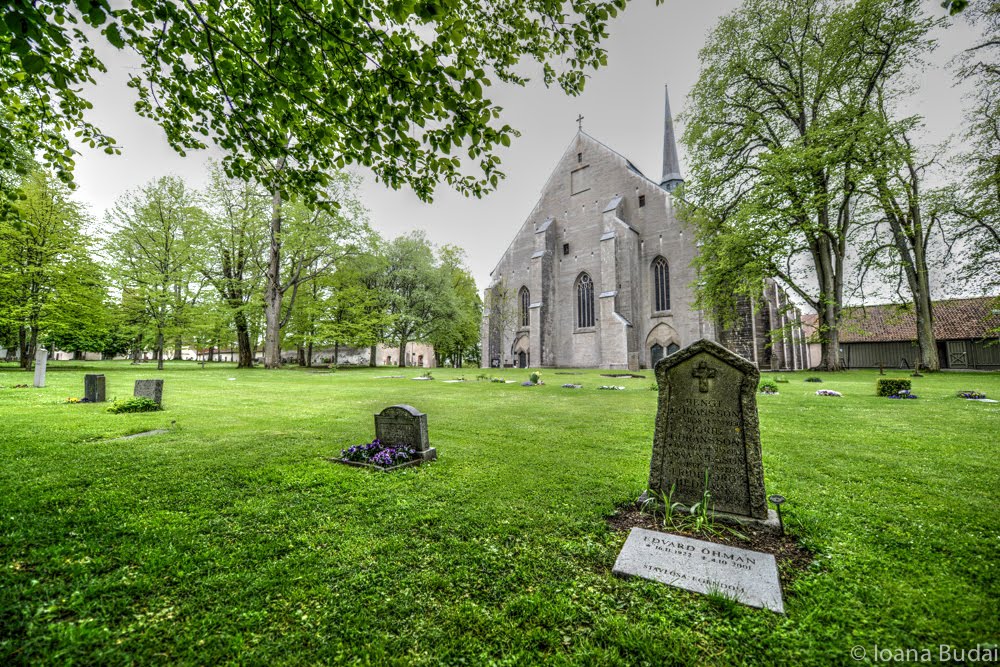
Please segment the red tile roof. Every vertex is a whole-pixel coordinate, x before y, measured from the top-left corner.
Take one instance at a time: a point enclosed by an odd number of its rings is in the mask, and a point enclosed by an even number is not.
[[[911,305],[886,304],[873,306],[844,308],[840,331],[840,341],[845,343],[864,342],[916,341],[916,324]],[[933,302],[934,334],[938,340],[973,339],[997,337],[996,329],[1000,328],[1000,315],[993,315],[991,311],[1000,309],[1000,298],[981,297],[979,298],[944,300]]]

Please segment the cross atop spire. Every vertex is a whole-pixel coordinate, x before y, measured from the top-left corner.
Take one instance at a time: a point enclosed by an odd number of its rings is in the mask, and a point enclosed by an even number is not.
[[[669,93],[665,85],[664,141],[663,148],[663,171],[660,186],[671,192],[685,181],[681,175],[669,101]]]
[[[578,131],[582,131],[582,122],[584,118],[585,117],[579,114],[576,120],[578,123]]]

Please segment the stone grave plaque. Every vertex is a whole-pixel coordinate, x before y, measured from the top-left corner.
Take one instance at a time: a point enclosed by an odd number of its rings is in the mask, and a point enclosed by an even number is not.
[[[718,593],[747,605],[784,613],[783,600],[776,562],[773,555],[640,528],[633,528],[613,567],[613,573],[622,576],[637,576],[699,593]]]
[[[756,401],[759,373],[753,364],[711,341],[703,339],[659,361],[655,368],[659,392],[649,482],[649,489],[658,497],[669,495],[674,486],[672,500],[689,506],[701,501],[706,485],[711,495],[710,505],[713,511],[763,521],[769,518],[765,495]]]
[[[429,445],[426,415],[410,405],[394,405],[386,408],[374,416],[375,422],[375,435],[381,442],[391,445],[406,445],[414,448],[424,461],[436,459],[436,450]]]
[[[151,399],[158,404],[162,404],[163,379],[152,379],[148,380],[135,380],[134,397],[143,397]]]
[[[34,387],[39,388],[44,388],[45,386],[47,361],[48,357],[48,352],[43,346],[37,349],[35,356]]]
[[[106,402],[106,383],[104,374],[86,374],[84,378],[84,397],[89,402]]]

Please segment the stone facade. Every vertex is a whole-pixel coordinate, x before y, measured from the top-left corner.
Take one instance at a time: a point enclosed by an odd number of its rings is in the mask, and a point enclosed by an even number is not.
[[[591,367],[634,370],[651,367],[663,356],[702,338],[726,343],[725,336],[713,319],[693,306],[696,274],[692,264],[696,254],[694,234],[675,214],[680,201],[671,192],[681,182],[668,101],[665,116],[663,177],[659,184],[642,174],[630,161],[581,130],[574,136],[542,190],[540,198],[493,271],[484,297],[487,306],[482,327],[482,366]],[[739,327],[741,341],[734,351],[766,368],[802,368],[801,355],[787,355],[785,342],[774,345],[777,367],[762,363],[769,329],[761,314],[748,312]],[[666,287],[657,283],[657,268],[665,262]],[[768,323],[786,316],[778,303]],[[789,326],[789,350],[801,337],[792,338]],[[774,284],[773,288],[765,301],[781,291]]]

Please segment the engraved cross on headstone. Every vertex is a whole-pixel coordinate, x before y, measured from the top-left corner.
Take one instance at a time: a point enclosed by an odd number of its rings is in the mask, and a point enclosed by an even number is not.
[[[701,393],[705,393],[709,392],[709,380],[716,377],[716,369],[709,367],[705,361],[702,361],[696,368],[692,369],[692,377],[699,379],[699,390]]]

